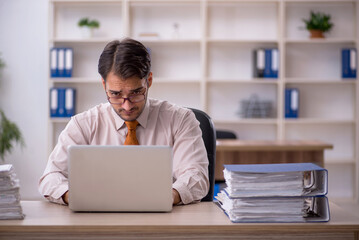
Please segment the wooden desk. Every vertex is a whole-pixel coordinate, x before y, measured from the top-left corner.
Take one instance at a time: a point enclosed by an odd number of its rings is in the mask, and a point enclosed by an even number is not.
[[[218,181],[223,181],[223,164],[236,164],[285,163],[312,162],[324,167],[324,149],[333,149],[333,145],[317,141],[295,141],[291,140],[279,141],[267,141],[245,140],[232,140],[217,140],[216,153],[215,180]]]
[[[58,205],[43,201],[23,201],[22,206],[26,216],[24,220],[0,220],[0,239],[84,239],[88,240],[93,239],[167,239],[254,239],[314,239],[318,240],[341,239],[359,239],[359,218],[352,215],[330,202],[331,221],[327,223],[290,223],[286,224],[264,223],[246,223],[240,224],[231,222],[219,207],[211,202],[206,202],[183,206],[176,206],[171,213],[74,213],[65,206]]]

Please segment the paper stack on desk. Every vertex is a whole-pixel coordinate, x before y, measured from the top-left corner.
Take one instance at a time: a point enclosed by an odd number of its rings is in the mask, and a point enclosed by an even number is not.
[[[11,219],[23,219],[24,217],[20,203],[19,182],[13,168],[12,164],[5,164],[0,166],[0,220]]]
[[[227,187],[218,194],[216,198],[218,200],[221,207],[233,222],[306,222],[329,221],[329,207],[327,198],[325,196],[327,193],[327,170],[311,163],[290,163],[288,164],[264,164],[242,165],[225,165],[224,176]]]

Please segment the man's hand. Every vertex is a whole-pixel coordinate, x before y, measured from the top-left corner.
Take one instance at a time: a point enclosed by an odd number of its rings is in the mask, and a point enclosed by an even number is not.
[[[181,199],[179,194],[177,190],[176,189],[172,189],[173,203],[173,205],[175,205],[181,202]]]
[[[65,203],[68,204],[69,198],[68,194],[69,196],[69,192],[67,191],[68,192],[64,192],[66,193],[62,195],[62,198]]]

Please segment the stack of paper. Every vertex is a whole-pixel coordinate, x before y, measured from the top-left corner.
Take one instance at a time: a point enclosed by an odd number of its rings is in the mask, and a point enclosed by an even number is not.
[[[24,217],[20,203],[19,184],[19,180],[18,180],[13,167],[11,164],[7,164],[3,165],[0,165],[0,220],[9,219],[23,219]]]
[[[298,164],[264,164],[242,165],[225,165],[224,176],[227,187],[216,196],[221,206],[232,222],[299,222],[322,221],[329,221],[329,208],[327,199],[325,196],[327,192],[327,171],[314,164],[308,163],[300,163]]]

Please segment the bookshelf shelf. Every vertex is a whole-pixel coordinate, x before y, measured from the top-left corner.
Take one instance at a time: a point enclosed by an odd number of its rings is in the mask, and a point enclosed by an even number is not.
[[[273,84],[275,85],[279,83],[278,79],[272,79],[268,78],[264,79],[255,78],[251,79],[223,79],[219,78],[217,79],[208,79],[207,82],[211,84],[215,84],[219,83],[226,84],[269,84],[269,85]]]
[[[356,85],[356,83],[357,83],[355,79],[322,79],[298,78],[286,78],[286,79],[285,83],[288,84],[335,84],[343,84]]]
[[[214,39],[210,38],[212,39],[207,39],[207,42],[211,44],[278,44],[279,41],[275,39],[272,40],[268,39],[269,40],[263,39],[219,39]]]
[[[314,124],[312,125],[317,124],[355,124],[355,120],[354,119],[350,120],[342,119],[329,119],[309,118],[307,119],[301,118],[297,119],[285,119],[285,124],[293,124],[291,125],[300,124],[304,125],[307,124],[309,125]]]
[[[53,123],[66,123],[71,119],[69,118],[50,118],[50,122]]]
[[[96,77],[91,78],[83,77],[73,77],[71,78],[51,78],[49,81],[54,84],[59,83],[101,83],[100,79],[102,78]]]
[[[341,38],[333,39],[328,38],[326,39],[287,39],[283,41],[288,44],[355,44],[356,40],[354,38],[346,39],[339,39]]]
[[[225,120],[215,119],[213,120],[215,124],[228,124],[239,125],[243,124],[258,125],[277,125],[278,123],[279,122],[275,119],[247,119],[229,120]]]
[[[329,158],[325,160],[325,164],[355,164],[355,159],[353,158],[340,159],[338,158]]]
[[[59,44],[75,43],[76,44],[88,44],[86,43],[95,44],[105,44],[117,38],[91,38],[87,39],[81,38],[70,38],[66,39],[57,38],[53,39],[50,39],[50,43]],[[120,38],[119,36],[118,38]]]
[[[97,72],[98,57],[106,44],[110,41],[128,36],[143,42],[150,50],[152,60],[153,84],[149,92],[150,97],[168,100],[182,106],[202,109],[212,117],[216,128],[235,132],[239,139],[258,140],[289,140],[293,139],[310,140],[317,139],[334,144],[334,149],[327,152],[326,162],[335,164],[341,163],[345,173],[350,176],[340,183],[350,188],[346,194],[358,200],[359,172],[359,92],[358,79],[341,79],[341,49],[346,48],[358,48],[359,40],[358,28],[359,2],[355,0],[252,0],[174,0],[49,0],[49,47],[68,47],[74,50],[73,78],[49,78],[47,87],[74,87],[77,91],[77,112],[81,112],[106,100],[101,84],[101,78]],[[279,70],[277,79],[253,78],[253,51],[259,48],[279,48]],[[325,39],[310,39],[302,20],[308,17],[311,10],[319,11],[331,14],[335,25],[331,32],[327,34]],[[238,113],[243,100],[247,100],[255,94],[262,100],[272,102],[272,113],[269,118],[261,119],[240,118]],[[299,119],[285,119],[285,87],[299,88]],[[83,16],[98,19],[101,25],[92,38],[84,39],[76,23]],[[53,149],[58,134],[69,119],[49,119],[49,152]],[[338,174],[335,170],[330,176]],[[156,37],[142,37],[146,35]]]

